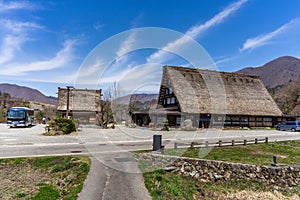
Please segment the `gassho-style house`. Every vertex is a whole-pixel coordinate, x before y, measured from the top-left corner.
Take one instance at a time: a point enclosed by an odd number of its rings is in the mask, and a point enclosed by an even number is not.
[[[97,124],[97,116],[100,111],[101,107],[101,90],[81,89],[74,88],[73,86],[68,86],[65,88],[58,88],[58,100],[57,111],[60,112],[63,117],[72,117],[80,120],[80,124]]]
[[[201,69],[172,66],[164,66],[158,99],[157,107],[144,114],[139,113],[139,117],[149,118],[148,123],[157,124],[161,124],[164,119],[168,119],[169,126],[180,126],[185,120],[190,119],[194,127],[202,128],[231,126],[244,127],[252,127],[256,126],[273,127],[277,124],[277,120],[282,117],[282,113],[261,81],[258,76],[248,75],[236,73],[221,72]]]

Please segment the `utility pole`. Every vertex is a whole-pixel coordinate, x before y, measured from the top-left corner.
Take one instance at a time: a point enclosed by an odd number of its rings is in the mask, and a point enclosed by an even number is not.
[[[66,102],[67,100],[66,104],[66,108],[67,106],[66,111],[66,117],[69,118],[69,109],[70,105],[69,107],[70,101],[70,88],[74,89],[74,87],[72,86],[67,86],[67,98]]]

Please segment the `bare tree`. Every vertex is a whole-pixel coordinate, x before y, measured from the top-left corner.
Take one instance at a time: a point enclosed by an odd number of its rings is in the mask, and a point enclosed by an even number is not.
[[[107,90],[104,91],[103,97],[101,100],[100,113],[99,111],[98,121],[101,127],[103,128],[107,128],[107,125],[110,123],[114,123],[114,115],[112,107],[113,105],[113,100],[119,97],[119,93],[116,82],[114,82],[114,84],[108,87]]]

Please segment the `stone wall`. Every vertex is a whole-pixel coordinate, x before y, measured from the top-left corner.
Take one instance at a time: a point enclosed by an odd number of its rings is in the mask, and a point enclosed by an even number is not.
[[[259,166],[255,165],[234,163],[208,160],[188,158],[181,157],[169,156],[157,154],[140,154],[138,158],[152,164],[157,168],[161,168],[174,171],[185,176],[190,176],[195,178],[202,182],[228,181],[229,180],[243,179],[245,178],[261,182],[270,186],[281,187],[292,187],[300,184],[300,166],[278,166],[274,167],[270,166]]]

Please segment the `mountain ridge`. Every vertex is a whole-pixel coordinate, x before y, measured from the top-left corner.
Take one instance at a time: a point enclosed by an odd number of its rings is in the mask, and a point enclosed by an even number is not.
[[[287,84],[296,80],[300,75],[300,59],[290,56],[283,56],[278,58],[277,58],[261,66],[255,67],[247,67],[237,71],[237,73],[241,73],[259,76],[262,81],[266,87],[267,88],[274,88],[278,86]]]
[[[129,105],[130,103],[138,101],[142,103],[149,102],[153,101],[151,100],[156,100],[158,98],[158,94],[147,94],[143,93],[141,94],[131,94],[120,97],[117,98],[116,101],[119,105],[120,104]]]
[[[36,89],[31,88],[26,86],[22,86],[14,84],[4,83],[0,83],[0,92],[6,93],[10,94],[11,97],[18,98],[26,100],[38,102],[48,104],[57,105],[57,98],[53,97],[45,96],[43,93]]]
[[[282,56],[271,61],[261,66],[257,67],[247,67],[236,72],[241,73],[259,76],[261,80],[264,84],[282,112],[285,114],[300,115],[300,59],[290,56]]]

